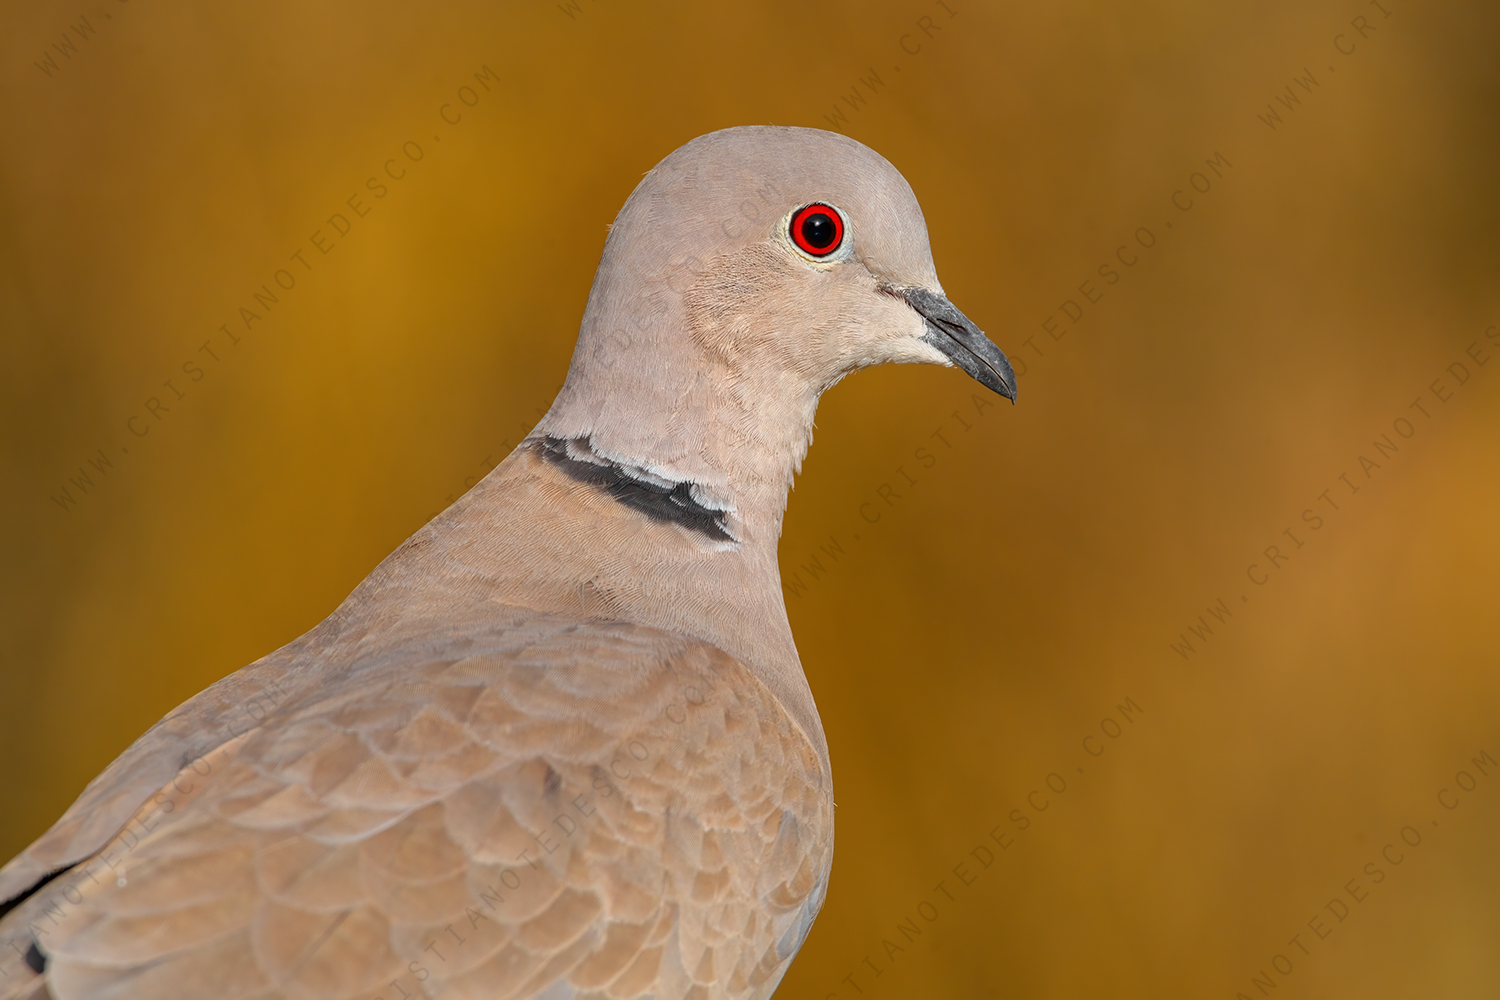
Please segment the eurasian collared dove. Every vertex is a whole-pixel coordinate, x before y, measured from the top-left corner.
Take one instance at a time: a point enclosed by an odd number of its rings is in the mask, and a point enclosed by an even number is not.
[[[839,134],[801,128],[742,127],[702,136],[672,153],[639,183],[609,232],[564,387],[537,429],[482,482],[388,556],[328,619],[299,639],[208,688],[164,718],[108,767],[42,838],[0,870],[1,998],[294,998],[763,998],[772,994],[825,897],[832,855],[833,801],[825,736],[792,639],[780,586],[776,549],[788,491],[808,447],[818,396],[852,370],[889,361],[954,364],[1013,401],[1016,382],[1005,356],[943,296],[918,203],[904,178],[877,153]]]

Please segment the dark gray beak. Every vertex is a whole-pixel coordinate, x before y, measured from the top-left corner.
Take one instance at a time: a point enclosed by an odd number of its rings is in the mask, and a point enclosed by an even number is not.
[[[952,360],[954,364],[985,386],[1015,403],[1017,392],[1016,378],[1007,357],[980,329],[944,297],[923,288],[891,289],[925,319],[927,328],[922,340],[936,348]]]

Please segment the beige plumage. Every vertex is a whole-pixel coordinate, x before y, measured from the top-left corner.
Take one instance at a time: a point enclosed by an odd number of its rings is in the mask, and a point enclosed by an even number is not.
[[[533,434],[476,488],[392,553],[318,628],[181,705],[103,772],[49,832],[0,871],[0,999],[253,998],[748,998],[769,996],[805,937],[827,889],[834,811],[827,748],[782,605],[775,551],[788,488],[808,445],[818,395],[853,369],[894,360],[958,365],[1012,399],[1015,383],[1003,355],[941,296],[918,204],[898,172],[872,151],[842,136],[807,129],[738,128],[706,135],[673,153],[641,182],[610,231],[563,392]]]

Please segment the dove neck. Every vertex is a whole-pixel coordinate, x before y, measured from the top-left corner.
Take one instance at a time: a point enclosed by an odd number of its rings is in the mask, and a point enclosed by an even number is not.
[[[808,450],[820,389],[792,373],[732,367],[717,371],[706,359],[697,366],[712,373],[674,380],[669,372],[644,370],[625,378],[624,360],[611,371],[572,370],[554,405],[533,433],[533,438],[549,439],[567,458],[617,470],[622,475],[683,496],[696,505],[722,513],[727,531],[738,542],[767,544],[775,550],[790,488]]]
[[[772,691],[826,761],[826,744],[788,622],[777,560],[777,544],[792,470],[765,469],[741,491],[731,476],[728,490],[695,492],[678,481],[668,490],[690,506],[688,522],[643,511],[639,503],[624,502],[632,480],[656,465],[644,457],[609,465],[576,440],[546,433],[547,422],[473,489],[410,539],[389,561],[386,578],[439,580],[455,600],[481,594],[493,600],[560,615],[631,622],[708,641],[740,661]]]

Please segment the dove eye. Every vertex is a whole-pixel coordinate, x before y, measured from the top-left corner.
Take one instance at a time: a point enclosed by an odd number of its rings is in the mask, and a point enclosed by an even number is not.
[[[804,207],[794,213],[789,226],[791,238],[799,249],[814,257],[825,257],[838,249],[842,243],[844,226],[839,212],[831,206],[819,202]]]

